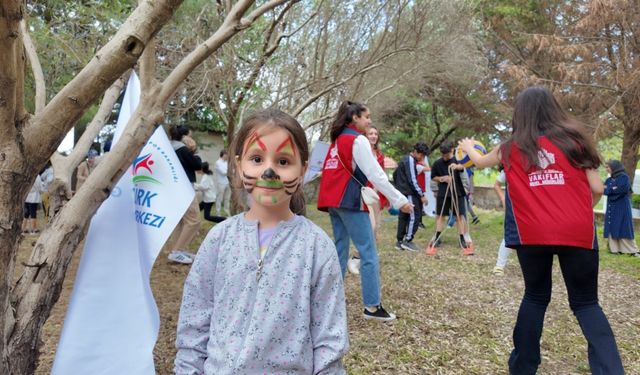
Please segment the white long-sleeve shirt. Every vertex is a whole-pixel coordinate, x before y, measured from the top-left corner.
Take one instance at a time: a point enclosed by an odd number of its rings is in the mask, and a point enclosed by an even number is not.
[[[203,192],[202,200],[206,203],[210,203],[215,202],[216,198],[216,190],[214,181],[212,175],[204,174],[201,179],[199,183],[195,183],[194,186],[195,190]]]
[[[43,183],[41,179],[40,175],[38,175],[35,180],[25,200],[26,203],[40,203],[41,201],[41,192],[43,192]]]
[[[228,162],[220,158],[215,163],[215,168],[216,182],[218,185],[223,187],[228,185],[229,184],[228,175],[227,177],[228,171]]]
[[[353,144],[352,154],[353,162],[352,169],[355,170],[356,166],[365,174],[369,182],[371,182],[375,189],[385,195],[393,207],[398,209],[408,203],[408,199],[401,193],[390,183],[386,174],[375,158],[371,150],[371,145],[368,139],[364,135],[359,135],[355,140]]]

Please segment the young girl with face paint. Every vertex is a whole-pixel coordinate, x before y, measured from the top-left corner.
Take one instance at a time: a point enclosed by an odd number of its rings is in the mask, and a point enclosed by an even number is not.
[[[202,243],[185,284],[178,325],[176,345],[178,350],[174,370],[176,374],[255,374],[259,373],[282,374],[345,374],[341,359],[348,349],[348,339],[345,302],[341,272],[333,242],[320,228],[298,213],[304,212],[302,183],[309,156],[304,130],[294,118],[278,110],[266,110],[247,117],[230,149],[236,172],[234,185],[241,186],[252,196],[253,203],[249,211],[232,217],[214,227]]]

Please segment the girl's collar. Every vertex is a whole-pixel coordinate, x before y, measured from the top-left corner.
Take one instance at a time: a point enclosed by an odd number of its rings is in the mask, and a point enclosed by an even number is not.
[[[359,130],[354,123],[351,123],[346,126],[346,127],[351,129],[363,135],[367,132]]]
[[[301,216],[299,215],[294,214],[291,218],[287,220],[283,220],[279,221],[276,227],[273,228],[277,228],[282,226],[285,227],[289,227],[294,225],[297,223]],[[241,215],[241,221],[246,225],[254,227],[258,227],[259,221],[258,219],[252,220],[246,218],[246,212]]]

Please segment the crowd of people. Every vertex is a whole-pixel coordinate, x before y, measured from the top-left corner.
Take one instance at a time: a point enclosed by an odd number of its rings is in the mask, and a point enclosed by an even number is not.
[[[420,142],[400,162],[390,184],[384,169],[377,128],[371,126],[370,110],[359,102],[346,101],[341,105],[330,127],[331,144],[324,161],[316,207],[330,216],[333,240],[298,213],[302,178],[309,154],[303,130],[296,120],[279,111],[266,110],[246,119],[232,148],[237,162],[237,179],[253,200],[250,210],[215,226],[201,245],[186,282],[178,326],[176,374],[248,373],[258,370],[269,373],[345,374],[341,359],[349,348],[343,282],[347,268],[356,268],[361,280],[362,318],[388,322],[397,316],[383,308],[377,242],[381,209],[388,205],[399,212],[396,248],[417,252],[413,239],[421,221],[423,205],[429,200],[418,180],[419,174],[428,169],[436,192],[436,231],[427,247],[427,255],[434,255],[441,242],[446,216],[454,216],[458,229],[458,241],[464,255],[474,254],[465,213],[470,206],[468,185],[464,185],[465,167],[453,157],[453,144],[445,141],[440,148],[441,157],[430,166],[424,161],[429,149]],[[551,296],[551,267],[554,256],[558,256],[569,295],[569,303],[589,344],[589,362],[593,373],[620,374],[624,372],[612,330],[597,300],[598,252],[592,207],[605,190],[595,169],[602,163],[592,143],[579,124],[562,109],[547,89],[536,87],[523,91],[516,100],[510,137],[485,156],[475,152],[473,140],[463,139],[458,144],[479,168],[503,165],[504,171],[495,186],[505,209],[505,231],[501,254],[493,272],[503,273],[507,247],[516,251],[526,286],[514,330],[514,347],[508,362],[510,374],[535,374],[541,361],[540,340],[545,312]],[[616,167],[609,164],[612,181],[607,180],[607,196],[628,195],[629,187],[617,173]],[[626,252],[625,234],[610,230],[606,232],[618,252]],[[351,241],[358,252],[350,258]],[[380,196],[371,196],[370,188],[376,189]],[[617,211],[614,204],[607,210]],[[506,195],[500,184],[506,184]],[[474,212],[472,221],[479,221]]]
[[[477,169],[500,167],[495,189],[504,209],[504,234],[493,273],[503,275],[509,252],[516,252],[524,281],[524,292],[513,331],[513,349],[508,360],[509,374],[535,374],[541,361],[540,339],[546,310],[551,299],[553,259],[558,259],[568,294],[569,304],[588,343],[589,364],[593,374],[625,374],[612,329],[598,302],[598,245],[593,208],[603,194],[607,196],[604,231],[611,253],[639,255],[634,239],[630,202],[631,184],[619,160],[605,163],[610,176],[603,184],[596,169],[603,164],[592,140],[584,132],[584,126],[565,111],[546,87],[530,87],[517,96],[511,124],[512,134],[487,154],[477,153],[472,139],[461,139],[457,145],[445,140],[439,147],[440,158],[428,164],[429,146],[419,141],[399,162],[391,183],[385,170],[378,129],[373,126],[368,106],[350,100],[342,103],[330,126],[330,146],[324,159],[316,207],[329,215],[333,239],[303,215],[307,211],[302,186],[310,154],[305,132],[296,119],[277,109],[262,110],[246,117],[228,150],[221,151],[213,169],[197,155],[197,146],[186,126],[171,127],[170,140],[190,182],[202,198],[195,198],[175,230],[169,245],[169,260],[192,265],[185,283],[177,330],[175,374],[293,373],[298,374],[346,374],[342,359],[349,347],[344,281],[347,269],[360,276],[362,319],[390,322],[397,316],[383,307],[378,244],[382,212],[387,208],[398,211],[395,248],[412,252],[424,249],[427,256],[436,256],[443,243],[447,215],[457,230],[456,242],[464,256],[474,255],[467,214],[475,224],[481,219],[472,211],[473,173],[453,156],[456,146],[466,153]],[[37,231],[35,214],[51,173],[42,173],[36,180],[25,204],[24,233]],[[424,248],[413,242],[432,191],[435,195],[435,232]],[[248,211],[229,217],[231,189],[243,190],[250,202]],[[215,223],[194,255],[187,250],[200,228],[200,210],[205,219]],[[96,155],[90,151],[78,172],[78,185],[95,166]],[[351,242],[356,252],[350,254]]]

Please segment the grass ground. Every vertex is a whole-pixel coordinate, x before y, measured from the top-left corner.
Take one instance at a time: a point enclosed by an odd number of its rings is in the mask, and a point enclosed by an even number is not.
[[[345,280],[348,309],[351,350],[344,360],[349,374],[507,374],[506,363],[511,347],[511,334],[523,288],[520,270],[514,254],[503,276],[494,276],[491,272],[502,233],[502,216],[497,211],[479,211],[481,223],[472,227],[476,256],[464,258],[456,245],[456,236],[452,229],[444,233],[445,242],[438,259],[427,258],[424,254],[393,250],[396,218],[385,213],[379,243],[384,303],[386,308],[398,314],[398,321],[388,324],[364,321],[361,317],[360,279],[348,274]],[[640,258],[609,254],[601,250],[600,300],[615,332],[627,374],[640,374]],[[538,374],[588,374],[587,348],[577,323],[568,306],[565,288],[556,263],[554,271],[554,293],[546,317],[542,343],[543,360]],[[168,262],[163,252],[156,262],[152,275],[152,285],[161,315],[162,325],[155,351],[157,374],[170,374],[174,355],[175,328],[181,297],[182,285],[190,267]],[[44,329],[41,362],[37,374],[49,374],[78,261],[79,253],[74,260],[61,297]],[[419,230],[415,242],[424,246],[433,232],[433,219],[424,217],[426,228]],[[331,234],[328,216],[310,206],[309,217]],[[19,261],[25,258],[32,242],[27,236]],[[204,222],[201,236],[193,244],[194,251],[210,225]]]

